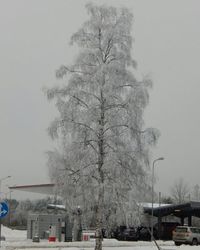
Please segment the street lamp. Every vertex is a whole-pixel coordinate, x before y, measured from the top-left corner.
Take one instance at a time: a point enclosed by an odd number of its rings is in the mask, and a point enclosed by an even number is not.
[[[151,217],[151,241],[153,241],[153,212],[154,196],[154,170],[155,164],[157,161],[164,160],[164,157],[159,157],[161,158],[158,158],[153,161],[152,172],[152,187],[151,185],[152,191],[152,202]]]
[[[11,177],[10,175],[7,176],[0,179],[0,196],[1,194],[1,189],[2,181],[7,179]]]

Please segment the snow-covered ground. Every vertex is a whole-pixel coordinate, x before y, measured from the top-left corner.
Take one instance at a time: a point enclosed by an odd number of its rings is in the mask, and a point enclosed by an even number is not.
[[[27,235],[26,231],[13,230],[2,226],[2,235],[6,237],[6,241],[1,241],[1,249],[12,250],[16,249],[31,250],[35,249],[40,250],[44,249],[47,250],[52,250],[52,248],[55,250],[90,250],[94,249],[94,241],[92,240],[88,242],[49,242],[46,240],[42,240],[38,243],[35,243],[30,240],[26,239],[26,235]],[[123,250],[158,250],[154,243],[150,242],[142,242],[144,241],[132,242],[119,241],[112,239],[110,240],[104,239],[103,244],[103,249],[106,250],[118,250],[116,249]],[[158,245],[159,245],[161,250],[200,250],[200,246],[190,246],[182,245],[179,247],[175,246],[172,241],[157,241]]]

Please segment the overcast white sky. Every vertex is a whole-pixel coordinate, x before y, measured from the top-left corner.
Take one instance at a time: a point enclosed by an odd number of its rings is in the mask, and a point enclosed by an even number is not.
[[[49,182],[46,164],[45,151],[52,148],[53,144],[48,137],[46,130],[50,122],[55,117],[56,111],[53,104],[47,101],[42,91],[43,86],[52,86],[56,84],[55,71],[62,63],[71,64],[77,51],[69,45],[70,36],[80,27],[87,16],[84,5],[89,1],[78,0],[0,0],[0,113],[0,178],[11,175],[10,179],[2,182],[2,190],[6,192],[5,185],[14,185],[37,184]],[[191,185],[199,183],[199,168],[200,118],[199,114],[200,100],[200,71],[199,67],[200,53],[200,0],[195,0],[101,0],[89,2],[105,3],[116,6],[127,6],[134,14],[133,34],[135,39],[133,54],[139,65],[138,71],[143,74],[150,73],[154,83],[153,88],[150,93],[150,103],[145,115],[146,126],[159,128],[161,135],[158,144],[153,151],[152,160],[162,156],[166,160],[157,162],[155,171],[158,179],[155,188],[157,192],[161,191],[163,195],[168,193],[175,180],[181,177]]]

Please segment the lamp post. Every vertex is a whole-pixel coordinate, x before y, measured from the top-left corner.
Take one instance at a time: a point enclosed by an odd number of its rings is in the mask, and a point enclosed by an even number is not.
[[[155,164],[157,161],[164,160],[164,157],[159,157],[161,158],[158,158],[153,161],[152,170],[152,183],[151,187],[152,191],[152,202],[151,217],[151,241],[153,241],[153,213],[154,197],[154,170]]]

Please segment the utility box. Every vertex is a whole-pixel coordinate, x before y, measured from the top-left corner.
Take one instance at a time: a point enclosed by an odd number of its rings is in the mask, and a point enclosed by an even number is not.
[[[41,239],[48,239],[49,237],[50,232],[49,230],[52,225],[55,229],[55,236],[58,240],[59,239],[61,238],[60,234],[62,230],[61,231],[61,226],[62,226],[61,222],[64,221],[65,216],[64,218],[63,214],[29,214],[28,218],[27,227],[27,237],[28,239],[32,239],[36,236],[37,236]]]

